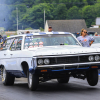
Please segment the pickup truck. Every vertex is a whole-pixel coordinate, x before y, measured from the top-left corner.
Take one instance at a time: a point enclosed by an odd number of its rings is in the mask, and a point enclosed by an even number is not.
[[[100,50],[99,48],[95,48],[83,47],[81,45],[78,41],[74,36],[74,35],[68,32],[41,32],[43,33],[38,33],[24,34],[20,35],[12,36],[6,39],[6,41],[1,49],[0,54],[0,64],[2,81],[5,86],[8,85],[13,85],[16,77],[17,78],[26,77],[28,80],[28,86],[30,90],[35,90],[38,88],[38,84],[41,82],[44,82],[53,79],[57,79],[58,83],[68,83],[71,76],[72,77],[77,78],[84,79],[86,78],[89,85],[94,86],[98,83],[98,69],[100,69]]]

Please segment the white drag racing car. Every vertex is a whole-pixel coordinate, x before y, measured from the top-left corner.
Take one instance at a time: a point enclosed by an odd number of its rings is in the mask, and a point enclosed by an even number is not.
[[[80,43],[77,40],[71,33],[67,32],[46,32],[48,33],[42,32],[44,33],[37,33],[27,34],[12,36],[8,38],[7,39],[0,52],[0,65],[1,71],[2,81],[4,85],[13,85],[14,83],[15,77],[17,78],[24,77],[28,78],[28,85],[31,90],[36,90],[38,86],[39,82],[43,82],[52,79],[58,79],[56,80],[60,83],[68,83],[68,82],[71,76],[72,77],[83,79],[87,78],[89,85],[94,86],[98,83],[98,70],[100,67],[100,49],[98,48],[90,48],[82,47]]]

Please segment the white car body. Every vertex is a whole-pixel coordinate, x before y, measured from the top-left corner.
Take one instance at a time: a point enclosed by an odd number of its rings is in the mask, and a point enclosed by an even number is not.
[[[96,44],[92,44],[91,47],[98,48],[100,48],[100,43],[94,43]]]
[[[49,32],[45,33],[38,33],[26,34],[14,36],[12,36],[6,39],[12,39],[14,41],[13,39],[16,39],[18,37],[22,37],[22,41],[21,50],[17,50],[11,51],[11,49],[12,41],[7,50],[0,51],[0,63],[1,69],[3,65],[4,66],[6,70],[6,71],[10,73],[16,77],[26,77],[26,69],[24,69],[26,65],[27,66],[28,64],[28,69],[27,69],[29,72],[36,73],[38,72],[34,72],[38,69],[39,69],[41,74],[41,70],[47,69],[46,70],[50,69],[53,72],[57,72],[55,71],[61,72],[59,71],[76,70],[88,70],[93,65],[100,65],[100,62],[98,61],[88,61],[88,59],[89,55],[90,57],[91,55],[95,56],[96,55],[100,55],[100,49],[98,48],[94,48],[82,47],[80,43],[78,41],[71,33],[59,32],[58,34],[54,32]],[[55,35],[62,34],[69,34],[73,36],[79,45],[64,45],[48,46],[33,48],[24,49],[24,45],[25,37],[28,36],[35,36],[44,35],[48,35],[51,34],[57,34]],[[70,62],[68,63],[59,63],[59,62],[55,64],[47,65],[38,65],[37,62],[38,62],[37,59],[46,59],[44,58],[53,59],[57,57],[58,60],[58,58],[64,59],[62,58],[67,57],[69,60],[72,57],[76,57],[75,60],[81,59],[81,57],[84,57],[81,62],[68,61]],[[87,61],[84,61],[84,60],[86,56],[88,56],[86,59],[87,59]],[[62,68],[62,69],[59,68],[63,67]],[[45,72],[48,73],[48,72],[49,71]],[[70,58],[68,58],[69,56]],[[78,59],[76,59],[77,57]]]

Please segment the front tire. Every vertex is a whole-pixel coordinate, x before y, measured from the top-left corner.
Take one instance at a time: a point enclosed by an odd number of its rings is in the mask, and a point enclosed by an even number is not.
[[[69,82],[69,78],[71,77],[67,77],[65,78],[61,78],[57,79],[58,83],[68,83]]]
[[[15,80],[15,77],[9,74],[4,67],[2,68],[1,69],[1,73],[2,81],[4,85],[13,85]]]
[[[87,72],[87,81],[90,86],[93,86],[97,85],[98,81],[98,70],[91,70]]]
[[[35,91],[37,88],[39,83],[39,79],[38,75],[34,74],[33,74],[29,72],[28,75],[28,86],[31,91]]]

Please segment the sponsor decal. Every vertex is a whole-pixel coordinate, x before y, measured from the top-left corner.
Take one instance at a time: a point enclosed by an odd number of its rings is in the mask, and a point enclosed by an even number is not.
[[[25,43],[25,45],[28,45],[28,43]]]
[[[34,44],[38,44],[36,41]]]
[[[39,45],[39,47],[43,47],[43,45]]]
[[[38,47],[38,45],[34,45],[34,48]]]
[[[43,45],[43,42],[39,42],[40,45]]]
[[[30,44],[31,45],[33,45],[32,41]]]
[[[29,46],[29,48],[34,48],[34,46]]]

